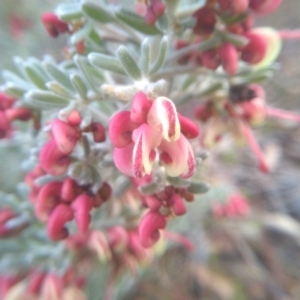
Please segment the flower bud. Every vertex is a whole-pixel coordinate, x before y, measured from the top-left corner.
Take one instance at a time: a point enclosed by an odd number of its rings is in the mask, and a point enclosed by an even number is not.
[[[213,33],[215,26],[216,20],[215,13],[213,9],[208,7],[203,7],[194,12],[193,16],[196,20],[196,24],[194,25],[193,32],[198,35],[209,35]]]
[[[267,14],[271,13],[277,9],[280,5],[282,2],[282,0],[248,0],[250,1],[249,6],[251,8],[257,13],[260,14]]]
[[[91,197],[85,194],[80,194],[74,201],[71,205],[73,210],[75,214],[75,217],[76,223],[80,233],[85,233],[88,231],[90,220],[90,210],[92,209],[93,205],[93,201]]]
[[[54,208],[59,204],[62,184],[61,182],[49,182],[44,185],[39,191],[35,205],[35,213],[39,220],[43,221],[47,220],[49,215]]]
[[[51,37],[57,37],[60,33],[64,33],[69,31],[68,27],[68,23],[65,22],[59,19],[58,16],[51,12],[46,12],[41,15],[41,19],[44,26],[48,33]]]
[[[166,226],[166,218],[158,212],[153,212],[151,211],[146,214],[142,219],[140,223],[138,231],[140,240],[142,246],[146,248],[150,247],[155,243],[157,242],[160,236],[159,229],[164,229]]]
[[[69,166],[71,161],[69,157],[64,153],[59,150],[56,143],[53,139],[51,139],[44,145],[39,155],[40,165],[43,169],[45,171],[50,174],[54,176],[59,176],[64,174],[67,170],[68,166]]]
[[[224,69],[229,75],[235,75],[237,71],[238,65],[238,53],[236,49],[232,44],[226,43],[220,47],[219,52],[221,62]]]
[[[47,230],[49,237],[53,240],[59,240],[64,239],[69,235],[68,230],[64,227],[67,222],[72,220],[74,218],[74,214],[72,209],[68,205],[64,204],[59,204],[59,205],[55,207],[49,218],[47,225]]]
[[[65,122],[58,119],[55,119],[51,124],[51,132],[59,150],[63,153],[70,154],[73,150],[80,136],[78,129]]]
[[[152,103],[143,92],[138,92],[134,97],[132,103],[130,113],[130,117],[131,121],[137,124],[142,124],[146,122],[147,122],[147,116]]]

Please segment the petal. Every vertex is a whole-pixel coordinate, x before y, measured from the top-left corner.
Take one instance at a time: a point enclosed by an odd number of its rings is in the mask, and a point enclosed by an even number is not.
[[[121,111],[113,116],[110,121],[109,126],[109,137],[112,143],[115,147],[122,148],[126,146],[132,142],[131,135],[133,130],[137,128],[138,126],[137,124],[133,123],[130,119],[130,112],[128,111]]]
[[[158,148],[158,149],[162,151],[160,155],[160,160],[166,169],[167,174],[172,177],[176,177],[185,174],[184,176],[188,175],[191,176],[195,169],[195,165],[193,153],[190,145],[186,138],[181,134],[179,140],[172,142],[168,142],[163,140]]]
[[[153,128],[161,132],[164,138],[168,141],[174,141],[179,139],[180,133],[180,126],[175,105],[171,100],[165,97],[158,97],[153,103],[149,111],[147,119],[148,124]]]
[[[57,146],[56,142],[52,139],[51,139],[44,145],[39,155],[40,165],[44,171],[54,176],[58,176],[62,175],[66,172],[71,160],[70,159],[66,154],[61,152],[57,147]]]
[[[131,107],[130,117],[131,121],[137,124],[142,124],[147,122],[147,116],[152,103],[143,92],[139,92],[134,96],[133,101]]]
[[[257,64],[255,66],[256,69],[261,69],[270,66],[277,58],[280,53],[282,46],[282,41],[278,32],[272,28],[268,27],[263,27],[261,28],[257,28],[251,31],[259,34],[265,38],[267,42],[267,48],[266,53],[262,60]]]
[[[59,150],[63,153],[70,154],[73,150],[76,145],[77,141],[79,137],[79,132],[77,128],[72,126],[65,122],[58,119],[55,119],[51,124],[51,132]]]
[[[129,176],[134,176],[133,174],[132,161],[132,157],[133,153],[134,143],[130,143],[130,144],[122,148],[115,148],[113,153],[114,161],[115,165],[119,171]]]
[[[133,132],[133,137],[135,144],[133,151],[133,155],[132,159],[133,163],[133,170],[134,176],[140,178],[147,174],[147,175],[151,174],[153,162],[156,154],[153,149],[159,145],[161,141],[161,136],[153,128],[146,124],[143,124]]]

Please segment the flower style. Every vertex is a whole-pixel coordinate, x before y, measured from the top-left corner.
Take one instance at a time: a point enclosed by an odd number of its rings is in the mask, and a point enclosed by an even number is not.
[[[165,168],[168,175],[172,177],[180,176],[186,178],[192,176],[195,170],[195,162],[193,150],[186,138],[194,138],[198,136],[199,130],[198,126],[187,118],[177,113],[174,103],[169,99],[165,97],[159,97],[154,100],[148,99],[146,95],[142,92],[138,92],[134,97],[130,111],[122,111],[114,115],[110,121],[109,128],[109,134],[111,142],[115,146],[114,153],[114,161],[117,168],[122,172],[128,175],[140,178],[146,175],[151,174],[154,161],[157,156],[157,152],[159,152],[159,160]]]

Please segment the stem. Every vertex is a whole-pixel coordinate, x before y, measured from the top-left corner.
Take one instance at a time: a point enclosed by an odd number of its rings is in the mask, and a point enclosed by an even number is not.
[[[279,109],[271,107],[267,107],[266,110],[267,116],[271,117],[275,117],[288,120],[294,121],[298,123],[300,123],[300,115],[295,113]]]
[[[287,39],[285,40],[292,39],[299,39],[300,37],[300,30],[281,30],[283,31],[278,31],[278,33],[282,40],[283,39]]]
[[[113,296],[115,284],[119,272],[119,268],[117,267],[113,267],[113,269],[110,274],[106,287],[106,289],[104,295],[103,300],[113,300],[114,297]]]
[[[248,142],[249,145],[254,153],[258,159],[259,163],[259,167],[262,172],[267,173],[269,172],[269,167],[266,161],[262,151],[257,142],[254,136],[252,131],[249,126],[245,123],[244,122],[240,122],[241,128],[244,135],[244,136]]]
[[[194,246],[192,242],[188,239],[186,238],[182,235],[174,233],[169,231],[165,231],[164,234],[167,239],[172,240],[181,244],[186,247],[187,250],[192,251],[194,250]]]

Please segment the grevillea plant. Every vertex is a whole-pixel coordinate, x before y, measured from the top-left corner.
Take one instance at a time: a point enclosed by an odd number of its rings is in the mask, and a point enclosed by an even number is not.
[[[22,140],[24,158],[20,168],[23,179],[10,194],[2,193],[0,204],[0,250],[4,255],[0,256],[0,298],[8,300],[17,299],[88,299],[89,280],[95,265],[100,263],[111,266],[102,299],[114,299],[117,279],[127,272],[137,275],[137,271],[148,264],[165,249],[170,239],[192,250],[192,244],[187,238],[167,228],[171,220],[175,223],[194,206],[190,202],[201,201],[201,195],[209,190],[209,178],[202,179],[201,169],[208,153],[218,146],[225,135],[232,135],[232,142],[247,142],[258,161],[258,167],[264,172],[271,171],[251,128],[271,117],[282,117],[299,124],[300,118],[297,114],[269,107],[261,82],[271,77],[277,69],[275,62],[280,51],[282,38],[292,36],[287,32],[280,33],[269,27],[255,27],[255,16],[273,13],[280,5],[282,0],[211,0],[203,1],[157,0],[131,1],[79,0],[59,4],[53,11],[44,12],[39,19],[50,39],[60,36],[65,37],[65,45],[61,51],[65,58],[60,62],[46,54],[42,60],[31,57],[27,59],[14,58],[15,71],[2,71],[3,83],[0,94],[0,137],[6,146]],[[211,205],[211,212],[216,218],[247,217],[251,212],[246,198],[238,192],[232,192],[227,203]]]

